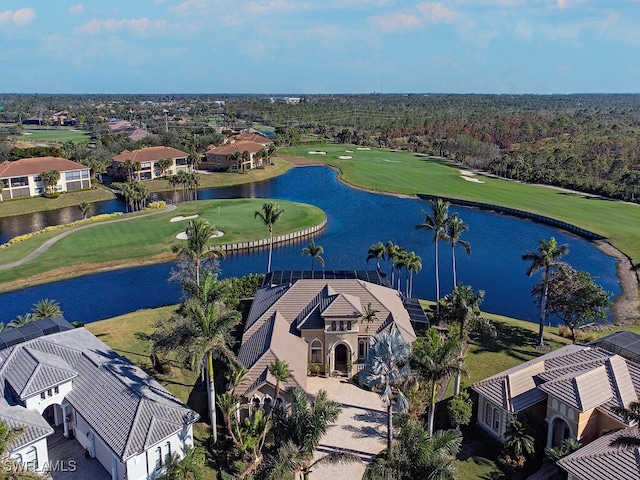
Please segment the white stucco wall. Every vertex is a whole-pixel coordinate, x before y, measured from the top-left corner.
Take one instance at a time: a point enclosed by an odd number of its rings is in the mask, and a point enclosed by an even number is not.
[[[42,473],[42,469],[48,465],[49,463],[47,440],[45,437],[35,442],[27,445],[19,449],[15,450],[11,453],[11,457],[15,459],[19,457],[17,456],[21,454],[23,465],[26,460],[26,452],[35,446],[37,452],[38,472]]]
[[[54,404],[61,405],[66,395],[72,391],[72,382],[71,380],[59,385],[58,388],[59,393],[55,393],[54,387],[44,392],[46,398],[42,400],[40,393],[27,398],[25,401],[25,407],[28,409],[36,410],[42,415],[47,407]],[[51,396],[47,393],[51,389]]]

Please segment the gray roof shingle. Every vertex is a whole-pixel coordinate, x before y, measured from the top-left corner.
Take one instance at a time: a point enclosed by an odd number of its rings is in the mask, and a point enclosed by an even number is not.
[[[9,406],[4,398],[0,397],[0,421],[4,421],[11,428],[21,428],[25,430],[7,446],[9,450],[15,450],[28,445],[40,439],[48,436],[54,433],[53,429],[41,415],[36,411],[27,409],[21,406]]]

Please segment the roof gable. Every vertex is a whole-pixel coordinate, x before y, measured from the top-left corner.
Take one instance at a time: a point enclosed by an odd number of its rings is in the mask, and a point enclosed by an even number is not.
[[[362,316],[362,308],[360,303],[360,299],[352,295],[340,293],[332,297],[328,305],[323,309],[321,313],[323,317],[338,317],[340,318],[345,317],[354,318]]]

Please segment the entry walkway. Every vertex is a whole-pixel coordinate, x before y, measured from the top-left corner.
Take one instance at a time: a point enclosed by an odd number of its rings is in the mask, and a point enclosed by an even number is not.
[[[364,390],[343,378],[307,377],[307,390],[309,394],[314,395],[320,390],[325,390],[329,398],[341,404],[342,411],[336,423],[330,426],[314,456],[314,460],[333,450],[344,450],[358,455],[364,463],[332,466],[324,465],[315,468],[310,475],[310,480],[347,479],[360,479],[364,473],[367,463],[386,447],[386,411],[378,394]]]
[[[86,459],[84,449],[78,441],[74,439],[68,439],[63,436],[63,431],[62,426],[56,428],[55,433],[47,439],[49,451],[49,464],[52,470],[50,474],[53,480],[111,480],[111,476],[103,467],[97,459],[93,458]]]

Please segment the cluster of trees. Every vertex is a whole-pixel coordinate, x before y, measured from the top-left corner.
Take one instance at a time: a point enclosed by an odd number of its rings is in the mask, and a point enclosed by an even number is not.
[[[40,320],[58,317],[62,316],[63,312],[61,311],[59,303],[55,300],[46,298],[48,299],[41,299],[34,304],[30,312],[23,315],[18,315],[17,317],[6,324],[0,322],[0,331],[2,331],[6,328],[17,328],[32,322]]]
[[[54,169],[49,171],[43,172],[39,175],[45,187],[45,195],[50,196],[56,194],[56,186],[61,177],[59,172]]]
[[[367,253],[366,263],[370,260],[376,260],[376,268],[380,272],[380,261],[388,260],[390,264],[390,277],[391,284],[398,292],[402,292],[402,286],[401,271],[405,269],[405,284],[404,295],[408,297],[412,297],[413,283],[413,275],[419,273],[422,268],[422,258],[413,251],[409,252],[407,250],[389,240],[386,244],[379,242],[370,246]],[[397,282],[395,276],[397,272]]]
[[[169,184],[174,188],[174,197],[179,185],[181,188],[181,197],[183,201],[197,200],[197,189],[201,182],[201,177],[199,173],[195,172],[188,172],[181,170],[176,174],[168,177]]]
[[[149,196],[149,190],[147,186],[140,181],[136,180],[131,180],[121,185],[120,191],[124,197],[127,204],[132,211],[139,211],[144,209],[147,197]]]

